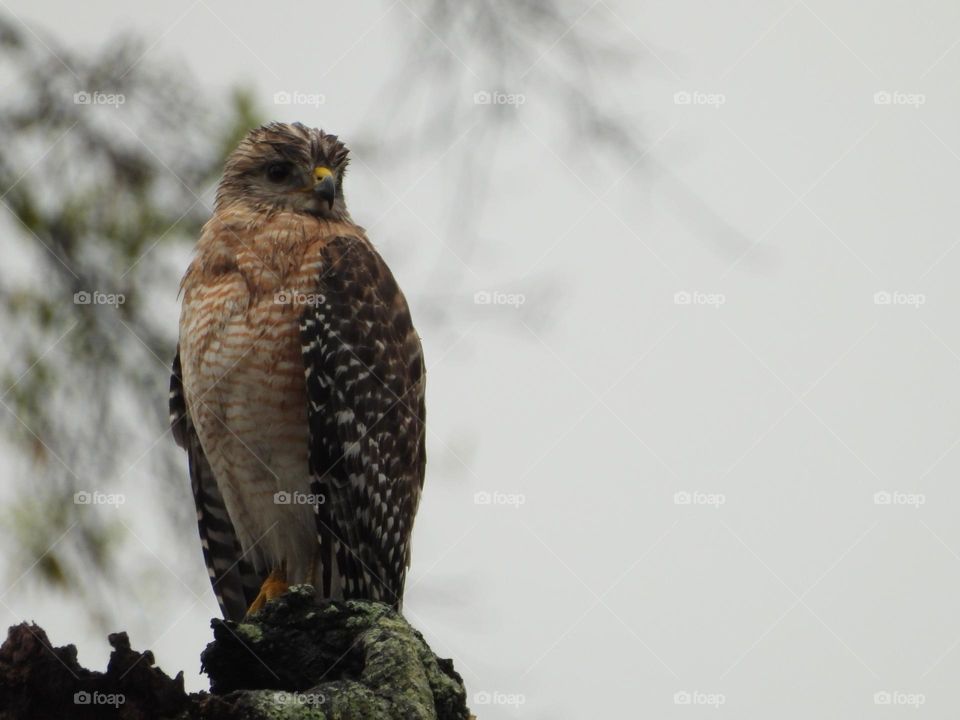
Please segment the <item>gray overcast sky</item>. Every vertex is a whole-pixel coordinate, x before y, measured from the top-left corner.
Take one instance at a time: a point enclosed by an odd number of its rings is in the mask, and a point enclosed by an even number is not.
[[[595,79],[649,145],[649,155],[627,173],[593,156],[589,137],[572,149],[555,138],[565,120],[538,103],[539,70],[501,89],[480,76],[461,102],[484,90],[524,93],[521,120],[489,153],[490,194],[473,231],[482,240],[452,306],[461,333],[426,337],[431,462],[415,536],[407,614],[440,653],[455,657],[481,718],[691,717],[717,703],[716,717],[849,718],[885,713],[877,704],[921,702],[924,717],[956,717],[960,704],[954,681],[960,669],[958,473],[960,329],[957,321],[959,122],[960,6],[942,2],[693,2],[603,2],[570,4],[570,18],[604,26],[643,57],[640,76],[616,73]],[[150,1],[138,5],[50,3],[3,0],[3,8],[68,45],[95,50],[126,29],[144,36],[146,60],[175,60],[215,96],[244,83],[276,118],[323,126],[350,142],[351,133],[391,123],[391,109],[377,103],[417,20],[404,2],[315,5],[272,1],[268,11],[244,12],[227,3]],[[447,211],[458,193],[453,153],[434,165],[401,205],[392,202],[410,169],[356,164],[347,190],[355,218],[371,231],[410,296],[437,263],[459,278],[463,264],[445,240],[458,227]],[[186,595],[149,619],[130,608],[114,608],[117,628],[135,628],[133,646],[153,649],[165,671],[184,669],[193,688],[203,687],[197,660],[213,609]],[[82,662],[101,666],[108,653],[104,641],[79,629],[69,605],[23,592],[10,608],[48,628],[55,643],[79,642]],[[128,519],[163,548],[164,521],[132,502]],[[276,91],[322,92],[327,102],[317,107],[272,105]],[[521,293],[526,305],[474,304],[476,291]],[[159,549],[165,563],[202,582],[199,556],[180,559]],[[522,319],[546,302],[555,324],[533,328]],[[555,278],[560,292],[538,294],[540,277]],[[178,585],[158,560],[158,584]]]

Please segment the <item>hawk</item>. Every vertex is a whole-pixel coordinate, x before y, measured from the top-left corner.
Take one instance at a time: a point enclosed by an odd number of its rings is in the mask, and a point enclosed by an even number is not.
[[[175,441],[186,450],[202,548],[211,581],[224,617],[238,620],[297,583],[312,583],[320,598],[379,600],[400,608],[410,555],[410,538],[425,473],[425,370],[421,345],[405,299],[388,267],[348,212],[342,191],[349,150],[336,136],[303,125],[274,123],[252,130],[227,159],[211,219],[204,225],[193,259],[181,283],[182,309],[170,391],[171,424]]]

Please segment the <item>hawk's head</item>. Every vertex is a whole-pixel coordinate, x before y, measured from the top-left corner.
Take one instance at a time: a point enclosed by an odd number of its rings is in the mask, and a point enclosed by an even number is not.
[[[350,219],[341,189],[348,158],[348,149],[336,136],[300,124],[272,123],[252,130],[228,158],[217,193],[217,209],[241,203],[257,213],[283,210],[306,213],[332,220]]]

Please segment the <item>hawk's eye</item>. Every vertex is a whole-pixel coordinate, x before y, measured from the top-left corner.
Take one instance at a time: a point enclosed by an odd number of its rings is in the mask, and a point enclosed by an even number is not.
[[[266,171],[267,178],[272,182],[277,183],[283,182],[289,178],[292,171],[292,167],[291,163],[285,162],[274,162],[267,166]]]

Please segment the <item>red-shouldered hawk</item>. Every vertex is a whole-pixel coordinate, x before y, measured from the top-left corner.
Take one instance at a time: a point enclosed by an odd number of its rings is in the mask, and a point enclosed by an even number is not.
[[[321,598],[368,598],[400,606],[410,554],[409,542],[425,472],[423,352],[404,297],[391,272],[347,210],[341,190],[349,152],[337,137],[302,125],[273,123],[251,131],[227,160],[212,219],[204,226],[194,258],[183,279],[180,336],[171,382],[170,408],[175,439],[187,451],[200,535],[208,571],[224,617],[238,619],[295,583],[312,583]]]

